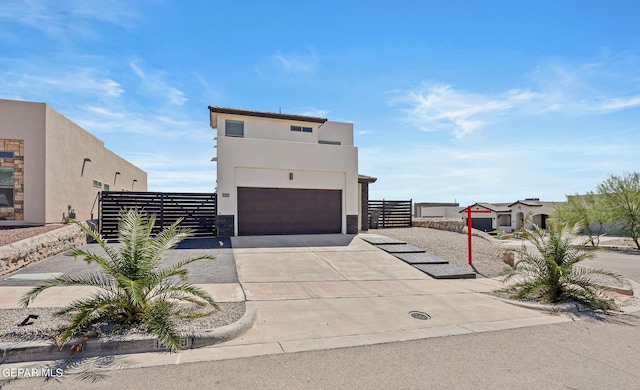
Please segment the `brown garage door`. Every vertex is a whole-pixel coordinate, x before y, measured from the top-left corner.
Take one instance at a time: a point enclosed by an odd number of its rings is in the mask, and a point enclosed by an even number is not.
[[[238,235],[300,234],[340,233],[342,225],[342,195],[341,190],[324,190],[239,187],[238,192]]]

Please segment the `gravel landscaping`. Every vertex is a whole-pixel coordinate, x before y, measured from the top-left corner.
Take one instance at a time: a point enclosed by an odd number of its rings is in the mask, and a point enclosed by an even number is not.
[[[504,274],[510,268],[503,262],[503,256],[506,249],[496,239],[487,239],[473,235],[473,267],[468,264],[468,238],[466,234],[421,227],[411,227],[409,228],[389,228],[373,230],[369,230],[368,233],[377,234],[402,240],[427,252],[447,260],[451,264],[477,273],[479,277],[496,277]]]
[[[60,308],[21,308],[0,310],[0,343],[9,343],[29,341],[47,341],[52,339],[56,331],[68,323],[71,315],[58,316],[53,314]],[[219,308],[206,317],[178,320],[177,325],[179,331],[189,335],[227,325],[237,321],[245,314],[245,302],[233,302],[231,303],[218,303]],[[30,320],[31,325],[19,326],[30,314],[39,316],[35,319]],[[132,329],[126,335],[147,334],[141,329]]]
[[[11,343],[29,341],[44,341],[51,340],[57,330],[69,323],[70,315],[57,316],[53,314],[60,308],[22,308],[18,309],[8,309],[0,310],[0,343]],[[234,302],[230,303],[218,303],[219,308],[206,317],[179,320],[177,324],[179,331],[186,334],[196,334],[200,332],[213,329],[233,323],[239,320],[245,314],[245,302]],[[50,225],[33,227],[0,227],[0,247],[67,226],[63,224]],[[30,320],[30,324],[23,326],[18,325],[31,314],[38,318]],[[142,329],[132,329],[127,335],[146,334]],[[207,310],[212,311],[211,306]]]
[[[8,245],[9,244],[47,232],[67,226],[63,224],[52,224],[54,225],[49,225],[30,227],[0,227],[0,246]]]

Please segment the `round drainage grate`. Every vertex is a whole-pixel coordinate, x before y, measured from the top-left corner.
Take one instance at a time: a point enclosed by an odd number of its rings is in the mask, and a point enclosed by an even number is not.
[[[420,320],[427,320],[431,319],[431,316],[428,314],[424,312],[418,311],[412,311],[408,313],[412,318]]]

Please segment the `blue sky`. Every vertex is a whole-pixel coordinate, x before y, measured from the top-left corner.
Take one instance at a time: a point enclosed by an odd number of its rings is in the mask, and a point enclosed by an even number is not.
[[[0,10],[0,98],[45,102],[104,141],[107,147],[147,171],[150,191],[211,191],[215,188],[214,131],[208,126],[208,105],[317,116],[354,123],[356,145],[359,149],[359,172],[379,179],[370,189],[372,199],[412,199],[417,202],[507,202],[528,197],[564,201],[565,195],[593,190],[607,175],[639,170],[640,96],[640,5],[637,1],[345,1],[215,1],[109,0],[27,1],[3,0]]]

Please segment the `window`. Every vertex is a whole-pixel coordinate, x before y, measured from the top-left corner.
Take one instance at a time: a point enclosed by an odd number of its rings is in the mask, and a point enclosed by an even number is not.
[[[244,137],[244,121],[226,120],[225,123],[225,134],[226,136],[237,137]]]
[[[335,141],[319,140],[318,142],[319,144],[336,145],[341,145],[341,142],[339,141]]]
[[[314,130],[310,127],[296,126],[291,126],[291,131],[304,132],[306,132],[310,133]]]
[[[109,191],[110,189],[110,185],[106,183],[104,183],[103,187],[104,191]]]
[[[14,168],[10,167],[0,167],[0,207],[14,207]]]
[[[14,158],[14,152],[10,151],[0,151],[0,158]]]
[[[93,187],[100,188],[102,188],[103,184],[102,182],[97,180],[93,179]]]

